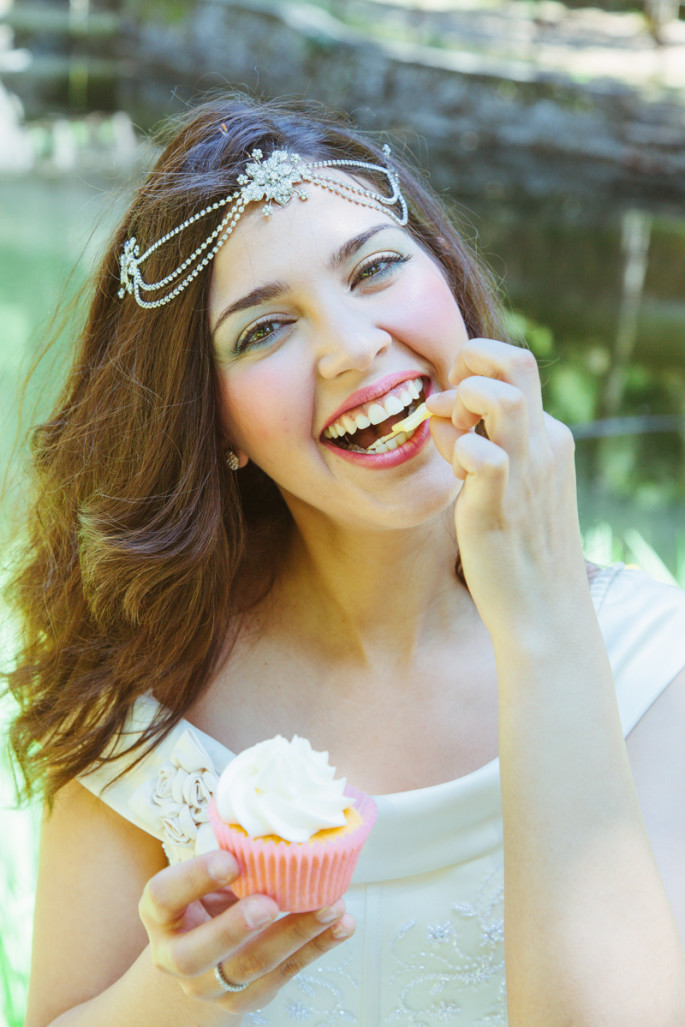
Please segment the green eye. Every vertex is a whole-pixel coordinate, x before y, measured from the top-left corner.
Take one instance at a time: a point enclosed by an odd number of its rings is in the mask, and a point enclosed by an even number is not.
[[[247,349],[264,343],[270,340],[286,322],[283,322],[271,319],[267,319],[257,323],[245,331],[239,338],[236,345],[236,352],[241,353]]]
[[[396,253],[389,253],[374,256],[359,268],[353,282],[353,286],[360,282],[367,281],[371,279],[382,279],[390,275],[396,270],[397,266],[405,263],[410,259],[409,255],[403,256]]]

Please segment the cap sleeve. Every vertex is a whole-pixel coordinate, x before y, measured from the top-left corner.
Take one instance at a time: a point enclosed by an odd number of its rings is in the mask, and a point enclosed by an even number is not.
[[[685,665],[685,592],[676,586],[657,581],[641,571],[618,564],[601,570],[592,580],[591,588],[599,621],[614,674],[619,710],[625,735],[629,733],[647,710]]]
[[[214,794],[218,776],[230,758],[230,753],[221,745],[195,729],[183,720],[139,762],[135,763],[138,753],[125,753],[126,749],[151,725],[159,711],[159,705],[153,697],[146,695],[137,700],[124,731],[112,751],[114,758],[98,765],[79,777],[80,783],[134,825],[161,840],[170,863],[180,862],[217,846],[208,818],[207,808],[210,797]]]

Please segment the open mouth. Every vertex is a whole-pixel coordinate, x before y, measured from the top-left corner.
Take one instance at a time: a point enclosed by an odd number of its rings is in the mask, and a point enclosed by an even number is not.
[[[378,399],[348,411],[326,428],[322,434],[322,439],[338,448],[360,453],[367,453],[372,445],[391,432],[394,424],[410,415],[427,397],[427,381],[420,377],[403,382]],[[391,451],[408,441],[414,435],[414,431],[408,433],[400,433],[382,445],[372,450],[373,455]]]

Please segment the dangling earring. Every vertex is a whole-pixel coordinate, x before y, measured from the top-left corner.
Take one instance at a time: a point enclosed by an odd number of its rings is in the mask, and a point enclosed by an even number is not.
[[[240,466],[239,459],[235,452],[231,449],[227,449],[225,453],[226,462],[228,466],[231,471],[237,471]]]

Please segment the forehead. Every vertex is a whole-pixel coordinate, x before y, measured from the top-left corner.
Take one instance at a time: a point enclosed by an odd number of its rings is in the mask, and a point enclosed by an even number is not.
[[[283,280],[304,264],[310,269],[323,265],[342,244],[373,226],[387,222],[388,227],[407,234],[381,207],[361,205],[317,185],[304,183],[308,196],[303,202],[295,193],[285,207],[273,202],[270,217],[263,214],[264,202],[253,203],[246,210],[227,241],[214,258],[209,306],[220,296],[252,289],[266,281]]]

